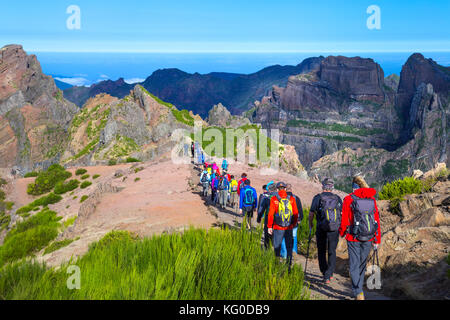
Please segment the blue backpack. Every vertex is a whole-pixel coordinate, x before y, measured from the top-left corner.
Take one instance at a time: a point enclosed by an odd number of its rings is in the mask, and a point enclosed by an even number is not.
[[[250,188],[246,188],[243,190],[244,192],[243,204],[248,207],[251,206],[253,206],[254,202],[253,194],[253,190]]]

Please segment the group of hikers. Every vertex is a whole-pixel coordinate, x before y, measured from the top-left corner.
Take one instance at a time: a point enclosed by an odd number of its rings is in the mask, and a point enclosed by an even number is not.
[[[376,251],[381,240],[379,214],[375,198],[376,190],[369,187],[362,177],[356,176],[352,181],[353,192],[343,199],[334,192],[334,181],[328,177],[322,181],[322,193],[316,195],[313,199],[309,215],[309,235],[308,252],[313,230],[314,217],[317,221],[316,230],[316,237],[319,267],[322,274],[324,283],[328,284],[333,280],[336,264],[336,251],[340,236],[345,238],[347,242],[349,258],[349,271],[351,280],[352,292],[356,300],[364,300],[363,284],[368,258],[372,249]],[[204,169],[200,176],[200,182],[203,187],[203,195],[207,198],[211,189],[211,202],[224,210],[228,204],[244,217],[247,224],[247,228],[251,229],[253,217],[257,212],[257,223],[263,223],[263,238],[264,248],[269,250],[272,245],[277,257],[285,258],[290,270],[294,253],[298,253],[297,236],[299,225],[303,219],[303,209],[301,199],[294,194],[292,185],[284,182],[276,183],[272,181],[262,187],[262,192],[259,197],[246,173],[241,174],[241,178],[238,182],[233,175],[228,174],[228,164],[225,158],[220,169],[216,163],[206,163],[203,159],[202,164]]]

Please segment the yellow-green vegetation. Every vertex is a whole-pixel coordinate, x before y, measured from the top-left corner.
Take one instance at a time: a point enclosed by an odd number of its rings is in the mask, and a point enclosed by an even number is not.
[[[83,300],[88,299],[115,300],[131,299],[140,300],[299,300],[309,299],[309,291],[304,285],[304,276],[300,265],[294,265],[289,273],[286,264],[275,257],[272,250],[262,250],[260,244],[261,232],[249,232],[245,230],[213,229],[208,230],[190,229],[181,234],[166,234],[143,239],[138,239],[126,231],[112,232],[98,242],[91,245],[87,254],[76,261],[76,265],[82,270],[80,290],[68,290],[67,285],[67,264],[57,269],[51,269],[35,262],[23,262],[4,266],[0,271],[0,296],[5,299]]]
[[[28,213],[32,211],[38,211],[41,206],[43,207],[60,202],[62,200],[62,196],[52,193],[37,199],[29,204],[17,210],[16,214],[20,215],[24,216],[23,215]]]
[[[383,129],[375,129],[357,128],[353,126],[335,123],[329,124],[321,122],[308,121],[299,119],[295,120],[290,120],[286,123],[288,127],[302,127],[314,129],[319,129],[329,131],[339,132],[357,135],[360,136],[367,136],[386,133]]]
[[[128,156],[132,153],[138,151],[140,151],[140,147],[134,140],[130,138],[125,136],[117,135],[115,140],[112,145],[103,156],[103,159],[115,159]]]
[[[78,168],[80,169],[77,169],[75,174],[78,176],[79,176],[83,175],[87,173],[87,170],[83,168]]]
[[[84,181],[81,185],[81,187],[80,185],[81,189],[85,189],[93,184],[91,183],[93,182],[88,181]]]
[[[83,180],[87,180],[86,179],[90,178],[90,175],[88,174],[84,175],[80,178]]]
[[[81,238],[77,237],[79,238],[71,239],[66,239],[61,241],[57,241],[53,242],[45,249],[43,254],[46,255],[53,252],[65,247],[69,245],[73,242],[78,240]]]
[[[193,127],[195,122],[194,118],[190,115],[189,111],[185,109],[179,110],[173,105],[169,103],[163,101],[159,98],[147,91],[144,87],[140,86],[140,87],[143,91],[154,99],[160,104],[166,106],[172,113],[177,121],[179,122],[187,125]]]
[[[66,228],[68,228],[68,227],[73,225],[75,222],[77,218],[77,216],[73,216],[75,217],[72,217],[63,222],[63,226]]]
[[[0,266],[2,266],[6,263],[15,261],[36,253],[48,245],[53,240],[57,237],[61,218],[56,216],[56,213],[47,208],[26,220],[18,223],[11,229],[5,238],[3,245],[0,248]]]
[[[7,214],[4,212],[0,212],[0,232],[6,229],[9,225],[11,221],[11,216]]]
[[[97,179],[102,175],[96,174],[92,177],[95,181]]]
[[[137,182],[141,180],[141,178],[135,178],[135,180],[133,181]]]
[[[36,177],[40,174],[37,172],[33,172],[35,171],[27,173],[24,175],[24,178],[27,178]]]
[[[31,195],[41,195],[50,192],[55,186],[58,182],[62,182],[66,180],[72,176],[72,174],[64,169],[65,168],[58,164],[53,164],[55,165],[50,166],[46,171],[40,172],[36,178],[34,183],[29,184],[27,189],[27,193]]]
[[[58,182],[55,186],[54,191],[55,194],[60,194],[58,195],[64,194],[68,192],[72,191],[78,188],[80,184],[80,183],[78,180],[74,179],[75,180],[70,180],[70,181],[66,183],[62,182]]]
[[[90,196],[84,195],[83,195],[80,200],[80,203],[82,203],[86,201],[89,197]]]
[[[134,163],[141,162],[140,160],[132,157],[128,157],[126,160],[126,163]]]
[[[88,144],[80,151],[76,155],[66,161],[68,162],[79,159],[84,156],[95,150],[95,148],[99,142],[100,138],[100,132],[105,128],[108,118],[110,114],[110,109],[108,108],[101,110],[104,105],[98,105],[95,107],[90,109],[88,108],[83,108],[81,112],[75,116],[69,129],[70,137],[74,136],[74,135],[80,128],[83,123],[88,123],[85,129],[85,133],[88,138]]]

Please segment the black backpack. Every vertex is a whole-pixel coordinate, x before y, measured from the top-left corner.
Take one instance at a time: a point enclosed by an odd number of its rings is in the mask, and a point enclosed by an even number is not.
[[[360,198],[353,195],[352,196],[353,201],[351,205],[353,213],[353,225],[351,231],[352,235],[358,240],[364,242],[372,240],[375,236],[378,229],[378,225],[375,219],[375,214],[376,210],[375,205],[375,200],[368,198]]]
[[[324,193],[320,195],[320,210],[321,216],[319,224],[323,231],[329,232],[333,232],[338,230],[341,224],[341,209],[340,200],[338,196],[334,194],[326,194]]]

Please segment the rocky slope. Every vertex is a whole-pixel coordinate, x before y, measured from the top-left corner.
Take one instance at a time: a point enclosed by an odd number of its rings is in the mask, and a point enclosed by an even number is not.
[[[301,162],[310,170],[312,176],[316,175],[320,178],[327,176],[334,176],[340,185],[348,185],[348,177],[358,173],[364,173],[370,182],[380,185],[386,181],[409,174],[415,169],[428,170],[438,162],[448,162],[449,145],[446,132],[448,122],[450,83],[447,76],[447,68],[437,65],[434,61],[425,59],[422,55],[417,54],[412,56],[404,66],[396,92],[397,82],[396,76],[384,79],[382,68],[370,59],[338,57],[329,57],[322,61],[319,71],[290,77],[286,88],[274,87],[271,94],[257,103],[253,121],[261,123],[264,128],[277,128],[283,131],[282,142],[295,146]],[[405,139],[405,132],[409,134],[410,139]]]
[[[297,66],[272,66],[252,74],[247,75],[215,72],[202,75],[198,73],[190,74],[177,69],[165,69],[156,71],[141,84],[151,93],[170,103],[187,109],[206,117],[212,106],[222,102],[234,113],[240,114],[248,108],[254,101],[263,97],[274,84],[285,86],[288,76],[310,71],[317,68],[323,57],[307,59]],[[100,93],[106,93],[119,98],[123,98],[131,88],[128,84],[120,80],[115,82],[109,81],[99,83],[88,88],[82,87],[74,87],[64,91],[65,97],[81,107],[88,99]]]
[[[418,195],[411,195],[405,196],[404,201],[400,203],[400,209],[398,214],[391,212],[389,201],[379,201],[378,206],[380,213],[382,236],[381,245],[379,251],[380,266],[382,270],[382,285],[384,293],[396,298],[407,299],[449,299],[450,280],[447,273],[449,267],[446,260],[449,254],[450,242],[450,177],[439,177],[430,192]],[[345,241],[341,241],[338,247],[338,270],[343,273],[348,272],[348,255]]]
[[[68,137],[67,130],[71,120],[78,110],[76,106],[64,99],[62,92],[57,88],[52,78],[43,74],[39,63],[34,55],[27,55],[20,45],[10,45],[0,49],[0,167],[9,167],[16,166],[25,171],[30,170],[35,167],[42,167],[49,163],[59,160],[62,146],[66,143]]]

